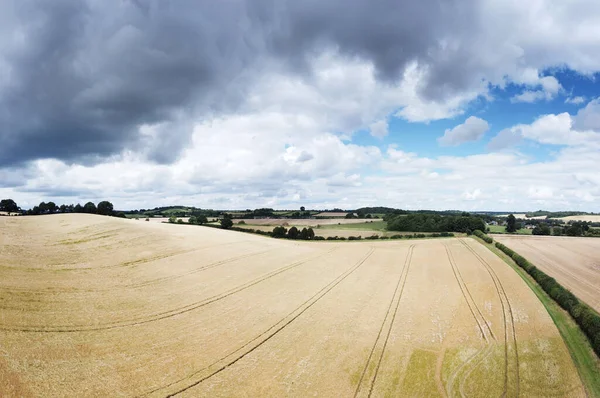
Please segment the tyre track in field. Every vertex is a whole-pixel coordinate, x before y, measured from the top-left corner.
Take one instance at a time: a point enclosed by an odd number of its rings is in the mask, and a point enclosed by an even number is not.
[[[233,365],[246,356],[262,346],[297,319],[355,271],[366,262],[375,250],[373,247],[369,247],[369,251],[357,262],[352,266],[326,285],[314,295],[299,306],[278,322],[257,336],[240,347],[207,366],[190,374],[185,377],[154,389],[142,394],[137,397],[142,397],[161,394],[161,396],[172,397],[182,393],[198,385]],[[171,388],[172,386],[177,390],[167,393],[160,394],[160,391]],[[187,383],[179,388],[175,385]]]
[[[354,395],[355,398],[361,394],[370,397],[372,393],[391,332],[398,310],[406,282],[409,269],[415,245],[413,243],[409,248],[395,289],[378,334],[366,362]],[[377,361],[376,367],[369,384],[368,392],[361,389],[372,360]],[[379,354],[376,359],[374,355],[381,338],[387,322],[388,324],[386,334]],[[393,306],[394,308],[393,313],[389,322],[388,321]]]
[[[77,288],[73,287],[41,289],[13,288],[6,288],[0,287],[0,291],[12,291],[25,292],[35,294],[62,293],[94,292],[113,291],[116,289],[137,288],[143,287],[166,281],[177,279],[204,271],[222,265],[237,261],[243,259],[275,251],[279,249],[270,249],[257,252],[254,252],[214,262],[180,274],[168,276],[142,282],[104,288]]]
[[[453,272],[462,294],[468,306],[471,313],[477,324],[483,338],[489,343],[488,333],[492,339],[496,340],[496,337],[490,327],[488,322],[475,301],[461,273],[447,244],[444,245],[444,246]],[[481,319],[480,321],[477,317],[473,308],[474,307]],[[485,328],[481,326],[482,322],[485,326]],[[484,333],[487,328],[488,334]]]
[[[472,365],[465,378],[477,367],[477,365],[487,358],[491,352],[493,346],[490,339],[496,341],[496,338],[487,321],[473,297],[464,280],[452,253],[447,244],[444,245],[449,262],[462,294],[464,298],[486,344],[484,347],[471,356],[456,369],[449,377],[447,381],[445,391],[448,396],[452,396],[456,379],[462,371],[470,365]],[[459,389],[461,396],[465,396],[463,389],[462,383],[459,383]],[[481,318],[481,322],[478,318],[473,307],[474,307]],[[474,362],[479,355],[481,358]],[[483,323],[485,327],[480,326]]]
[[[181,255],[229,245],[243,243],[247,243],[250,241],[237,241],[235,242],[230,242],[212,245],[203,247],[178,251],[152,257],[144,258],[137,260],[132,260],[120,263],[103,266],[77,267],[64,267],[50,268],[10,266],[0,265],[0,268],[29,272],[51,272],[74,271],[79,271],[102,270],[114,268],[120,268],[133,267],[150,262]]]
[[[504,392],[502,396],[505,397],[508,393],[509,367],[508,365],[509,361],[508,349],[509,343],[509,332],[512,331],[512,337],[515,355],[516,373],[516,380],[515,385],[517,397],[519,394],[519,387],[520,381],[519,368],[518,345],[516,337],[516,333],[514,317],[511,305],[503,285],[493,268],[490,264],[469,245],[462,239],[458,239],[479,261],[484,267],[492,279],[498,294],[500,300],[503,313],[504,335],[505,376],[504,379]],[[511,325],[510,329],[509,331],[508,321]],[[464,383],[465,379],[460,382]]]
[[[289,264],[248,282],[226,291],[194,303],[152,315],[148,317],[143,317],[135,319],[130,319],[125,322],[116,322],[111,324],[88,326],[72,326],[68,325],[64,326],[46,327],[12,327],[4,325],[0,325],[0,330],[5,331],[13,331],[39,333],[65,333],[108,330],[113,329],[140,325],[169,318],[199,309],[215,302],[219,301],[267,280],[280,274],[306,263],[316,260],[329,254],[339,249],[339,247],[334,247],[327,251],[300,261]]]

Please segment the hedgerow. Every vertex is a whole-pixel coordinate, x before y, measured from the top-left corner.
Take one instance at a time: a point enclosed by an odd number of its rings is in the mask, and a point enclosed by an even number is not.
[[[496,247],[509,256],[534,279],[551,298],[570,314],[588,338],[596,354],[600,355],[600,316],[591,308],[586,304],[582,302],[571,292],[558,283],[556,280],[537,268],[526,259],[508,247],[496,241]]]

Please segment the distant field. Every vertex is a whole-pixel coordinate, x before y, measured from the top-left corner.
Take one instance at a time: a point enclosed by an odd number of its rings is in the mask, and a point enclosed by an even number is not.
[[[372,221],[372,219],[288,219],[273,218],[269,219],[242,219],[248,225],[270,225],[274,226],[283,225],[310,226],[314,227],[318,225],[324,226],[325,225],[350,224],[364,224],[365,222]],[[236,219],[234,223],[241,221]]]
[[[600,239],[594,238],[574,237],[536,236],[527,237],[521,236],[494,236],[494,238],[517,252],[526,258],[537,267],[556,279],[561,284],[572,292],[578,297],[596,310],[600,312]]]
[[[328,397],[530,396],[577,397],[586,395],[572,361],[555,325],[537,297],[513,269],[472,238],[457,238],[377,242],[308,242],[280,240],[211,228],[182,226],[80,214],[28,217],[0,217],[3,245],[0,252],[0,396],[134,396],[165,397],[169,396]]]
[[[559,218],[556,218],[556,220],[560,220],[565,222],[566,223],[570,221],[577,221],[596,222],[600,222],[600,215],[579,215],[577,216],[571,216]]]
[[[546,216],[539,216],[531,217],[527,217],[525,213],[521,213],[517,214],[513,214],[516,219],[522,220],[526,220],[531,219],[531,220],[540,219],[546,219]],[[503,215],[498,215],[498,217],[506,217],[510,214],[505,214]]]
[[[323,212],[315,214],[316,217],[334,217],[343,218],[350,212]]]
[[[382,231],[386,230],[387,223],[383,221],[373,221],[371,222],[350,223],[344,224],[330,224],[322,225],[320,229],[330,229],[353,230],[363,230]]]
[[[506,228],[505,226],[495,225],[492,225],[488,226],[490,230],[490,233],[497,233],[502,234],[506,233]],[[531,235],[533,230],[529,229],[521,228],[516,231],[516,234],[525,235]]]

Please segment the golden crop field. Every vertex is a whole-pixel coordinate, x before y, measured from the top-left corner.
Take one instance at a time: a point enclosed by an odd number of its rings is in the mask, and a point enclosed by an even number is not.
[[[0,396],[135,396],[139,397],[198,396],[223,397],[242,396],[259,397],[476,396],[585,396],[583,387],[565,345],[546,310],[520,277],[494,254],[471,238],[375,242],[304,242],[276,239],[203,227],[152,223],[89,215],[54,215],[33,217],[0,217]]]
[[[555,279],[566,288],[570,290],[578,297],[596,310],[600,312],[600,239],[585,237],[572,237],[550,236],[496,235],[494,238],[522,255],[543,271]]]

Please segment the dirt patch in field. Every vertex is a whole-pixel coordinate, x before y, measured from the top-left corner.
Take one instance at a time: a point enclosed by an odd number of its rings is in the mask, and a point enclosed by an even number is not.
[[[217,229],[144,222],[89,215],[59,215],[0,219],[3,240],[0,255],[0,396],[171,396],[369,396],[393,395],[488,396],[499,395],[582,396],[583,390],[567,350],[545,308],[515,272],[492,253],[472,239],[452,239],[346,243],[288,241]]]

